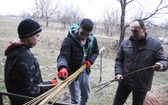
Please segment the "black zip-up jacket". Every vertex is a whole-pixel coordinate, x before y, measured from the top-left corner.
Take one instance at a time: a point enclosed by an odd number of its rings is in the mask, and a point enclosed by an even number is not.
[[[136,50],[133,46],[133,41],[131,40],[131,36],[130,38],[123,41],[120,47],[115,60],[115,75],[120,74],[124,75],[137,70],[147,67],[155,65],[156,62],[160,62],[164,65],[164,69],[163,71],[167,70],[167,60],[164,54],[163,46],[162,48],[160,41],[156,39],[151,37],[146,34],[146,38],[144,43],[142,45],[144,46],[142,46]],[[133,74],[125,77],[124,78],[120,83],[122,85],[128,88],[133,91],[149,91],[151,88],[154,72],[152,69],[147,69]]]
[[[23,44],[12,44],[6,49],[5,54],[7,56],[5,65],[4,69],[5,77],[5,83],[7,91],[13,93],[28,96],[32,97],[36,97],[53,87],[40,87],[37,85],[42,84],[51,84],[51,82],[49,81],[43,82],[42,79],[38,61],[37,60],[31,52],[30,49],[31,48],[29,45],[25,44],[21,43]],[[21,105],[27,101],[24,100],[17,99],[15,98],[11,98],[10,97],[11,105]]]
[[[92,33],[87,40],[85,45],[82,45],[79,38],[78,33],[79,24],[75,24],[70,27],[67,37],[64,40],[61,47],[59,56],[58,56],[57,60],[57,64],[58,70],[57,68],[58,72],[62,67],[66,67],[69,73],[70,76],[72,74],[77,70],[83,65],[85,60],[88,60],[93,64],[97,57],[99,52],[97,41],[95,37],[94,37]],[[87,71],[89,75],[90,72],[90,68]]]

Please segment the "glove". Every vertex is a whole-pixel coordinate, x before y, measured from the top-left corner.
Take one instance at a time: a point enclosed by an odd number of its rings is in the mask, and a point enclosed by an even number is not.
[[[164,65],[162,63],[158,62],[157,61],[153,67],[153,70],[156,71],[162,71],[164,67]]]
[[[55,85],[57,85],[58,82],[56,78],[53,79],[49,81],[51,82],[51,83]]]
[[[115,77],[116,82],[117,81],[119,81],[123,80],[123,76],[121,74],[117,74]]]
[[[90,68],[91,64],[92,63],[88,60],[86,60],[85,63],[87,68]]]
[[[66,68],[64,66],[63,69],[62,67],[58,73],[58,75],[59,79],[64,80],[68,77],[68,72]]]

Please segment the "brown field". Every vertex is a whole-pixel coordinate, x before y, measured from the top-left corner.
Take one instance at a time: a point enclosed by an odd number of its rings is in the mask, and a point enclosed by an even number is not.
[[[44,80],[48,80],[57,77],[56,63],[56,59],[59,53],[60,46],[64,37],[67,35],[67,30],[69,29],[63,30],[61,24],[57,23],[52,23],[51,22],[50,27],[44,27],[42,34],[41,32],[40,40],[39,44],[34,48],[31,49],[32,51],[39,61],[42,74]],[[5,60],[4,51],[9,41],[17,38],[17,34],[16,32],[17,26],[21,20],[22,19],[16,18],[0,18],[0,58],[1,62],[0,67],[0,91],[7,91],[5,90],[4,81],[4,72],[3,68]],[[97,38],[99,46],[99,48],[105,47],[105,51],[103,51],[103,61],[102,72],[103,70],[102,77],[102,83],[106,82],[113,79],[114,77],[114,60],[116,52],[116,39],[117,41],[119,36],[108,37],[102,34],[97,34],[99,35],[94,34]],[[159,103],[161,103],[156,105],[166,105],[165,103],[168,103],[168,82],[167,84],[168,78],[168,71],[160,73],[156,72],[154,77],[152,89],[148,94],[146,105],[154,105],[156,104],[149,104],[150,101]],[[102,90],[96,93],[93,93],[97,90],[96,89],[92,89],[91,94],[91,96],[88,103],[90,105],[111,105],[113,101],[117,85],[117,82],[114,82]],[[92,71],[90,76],[91,80],[91,87],[92,87],[99,84],[100,70],[100,56],[99,56],[96,61],[95,63],[92,67]],[[128,101],[127,99],[126,105],[131,105],[131,96],[130,94]],[[164,44],[164,46],[166,52],[167,57],[168,55],[168,46]],[[8,105],[8,99],[6,96],[3,101]],[[41,22],[39,23],[43,24],[45,23]],[[154,35],[158,35],[160,33],[158,33]],[[162,31],[159,32],[163,33]]]

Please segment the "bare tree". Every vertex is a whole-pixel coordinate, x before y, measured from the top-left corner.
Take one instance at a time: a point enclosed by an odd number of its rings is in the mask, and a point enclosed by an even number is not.
[[[162,12],[163,9],[167,9],[168,7],[168,3],[165,2],[168,0],[160,0],[160,1],[156,8],[153,12],[149,14],[149,16],[143,18],[143,20],[146,20],[150,18],[159,14],[166,14],[168,12]]]
[[[135,0],[116,0],[120,3],[121,7],[121,11],[120,26],[120,30],[121,32],[120,33],[120,37],[119,46],[123,40],[125,35],[125,31],[128,26],[129,25],[125,25],[125,20],[126,10],[126,6],[133,1]],[[147,15],[148,16],[142,17],[143,20],[147,20],[150,19],[150,18],[155,16],[159,14],[166,14],[166,12],[163,13],[162,11],[163,9],[167,9],[168,5],[166,2],[166,0],[160,0],[160,1],[155,10]]]
[[[23,10],[23,11],[20,12],[20,16],[23,18],[30,18],[31,16],[31,14]]]
[[[58,20],[64,25],[64,29],[65,29],[67,24],[71,25],[72,24],[80,21],[84,15],[82,15],[84,14],[79,11],[81,11],[79,7],[76,7],[72,5],[71,6],[67,6],[63,8],[62,15],[60,19]]]
[[[35,0],[34,4],[33,17],[43,19],[46,21],[46,27],[48,27],[50,19],[52,19],[50,18],[55,16],[53,15],[57,15],[58,6],[59,2],[57,0],[56,4],[55,2],[52,1],[54,0]]]
[[[133,15],[132,19],[140,18],[138,19],[143,19],[143,17],[147,17],[149,14],[144,11],[144,8],[143,10],[141,6],[138,10],[138,12],[135,12],[134,17]]]
[[[166,29],[167,31],[168,29],[168,19],[166,19],[162,24],[162,28]]]
[[[108,35],[112,36],[113,32],[113,31],[116,25],[117,26],[119,23],[119,17],[118,12],[119,14],[118,10],[112,9],[111,10],[107,9],[104,11],[103,17],[103,21],[102,22],[104,26],[106,36],[107,35]]]
[[[125,18],[126,10],[126,6],[134,0],[129,0],[127,3],[127,0],[118,0],[121,6],[121,12],[120,25],[120,37],[119,46],[123,40],[124,39],[126,26],[125,25]]]

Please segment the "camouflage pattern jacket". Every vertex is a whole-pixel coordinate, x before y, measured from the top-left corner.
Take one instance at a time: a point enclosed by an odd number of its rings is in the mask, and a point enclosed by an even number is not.
[[[50,81],[44,82],[42,80],[41,74],[38,61],[37,60],[31,52],[30,49],[31,47],[28,45],[22,43],[18,44],[12,44],[6,48],[5,55],[7,56],[4,69],[5,77],[5,83],[7,91],[13,93],[28,96],[34,97],[38,96],[43,93],[50,89],[52,87],[40,87],[37,85],[42,84],[51,84],[51,82]],[[11,103],[11,104],[16,105],[20,105],[26,102],[24,101],[19,100],[11,98],[10,97]]]

